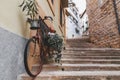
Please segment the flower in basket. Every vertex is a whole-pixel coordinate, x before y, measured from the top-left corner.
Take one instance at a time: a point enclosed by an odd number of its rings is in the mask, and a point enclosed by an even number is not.
[[[62,55],[61,54],[63,44],[63,40],[62,37],[55,33],[52,33],[52,35],[49,35],[47,39],[48,46],[54,50],[55,54],[51,54],[54,55],[55,62],[58,62],[59,63]]]
[[[63,41],[62,37],[55,33],[56,34],[48,36],[48,38],[47,42],[50,47],[55,48],[53,49],[59,52],[61,52],[63,43]]]

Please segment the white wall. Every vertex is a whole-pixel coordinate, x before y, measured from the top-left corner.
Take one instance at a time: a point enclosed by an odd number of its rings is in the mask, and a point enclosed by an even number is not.
[[[79,12],[75,7],[70,7],[68,8],[67,9],[67,10],[70,15],[69,17],[68,15],[66,19],[67,24],[66,22],[66,29],[67,27],[66,32],[66,36],[68,39],[71,38],[80,38],[82,35],[82,29],[81,31],[79,20],[80,20],[79,16]],[[76,25],[72,19],[71,20],[70,16],[72,17],[74,17],[74,20],[75,18],[78,22],[78,25]],[[75,9],[77,13],[77,15],[74,14],[72,10],[72,8],[75,8]],[[75,31],[76,27],[79,31],[79,33],[76,33],[76,29]],[[74,35],[74,36],[73,37],[73,35]]]
[[[86,34],[86,28],[89,28],[89,22],[87,25],[86,22],[88,22],[88,15],[85,13],[83,17],[79,19],[79,23],[81,30],[81,32],[82,36],[85,32]],[[84,27],[83,28],[83,26],[84,26]],[[88,34],[88,33],[87,32],[87,34]]]
[[[76,33],[75,28],[79,26],[75,26],[77,25],[68,17],[67,16],[66,23],[67,21],[67,26],[65,27],[67,27],[66,31],[66,35],[67,39],[72,38],[77,38],[81,37],[81,34],[80,33]],[[73,34],[74,36],[75,37],[72,36]],[[79,31],[80,31],[80,30],[79,29]]]

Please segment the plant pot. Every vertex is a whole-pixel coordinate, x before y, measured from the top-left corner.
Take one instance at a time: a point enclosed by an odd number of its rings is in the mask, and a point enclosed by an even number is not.
[[[31,26],[30,29],[35,30],[40,28],[39,24],[39,20],[35,19],[37,20],[34,20],[28,19],[28,23],[29,22]]]

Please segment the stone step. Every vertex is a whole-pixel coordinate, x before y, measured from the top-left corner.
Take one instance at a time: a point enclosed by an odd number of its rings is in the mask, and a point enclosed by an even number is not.
[[[83,44],[73,44],[67,45],[64,47],[73,48],[75,47],[76,48],[86,48],[95,47],[93,48],[98,47],[92,44],[87,44],[81,43]]]
[[[67,43],[72,42],[80,42],[84,41],[82,42],[90,41],[89,38],[90,37],[85,36],[87,37],[83,37],[78,39],[67,39],[66,41]]]
[[[44,65],[43,66],[42,71],[59,71],[63,68],[61,68],[61,64],[46,64]],[[39,66],[36,64],[37,65],[33,65],[32,69],[33,71],[38,70],[39,70]]]
[[[97,48],[67,48],[65,52],[64,50],[62,53],[64,55],[70,55],[74,56],[72,55],[81,56],[120,56],[120,49],[111,49],[107,48],[105,49],[99,48],[101,49]]]
[[[67,71],[96,71],[94,70],[103,71],[110,71],[117,70],[115,71],[120,70],[120,64],[62,64],[61,68],[62,66],[62,70]]]
[[[113,53],[112,52],[108,53],[104,52],[105,53],[98,53],[100,52],[96,53],[89,52],[85,53],[87,52],[76,52],[72,53],[74,52],[70,53],[72,52],[68,52],[66,53],[62,53],[62,56],[120,56],[120,55],[119,51],[117,54],[117,52]]]
[[[64,56],[120,56],[120,53],[90,53],[92,52],[86,53],[79,53],[81,52],[77,53],[78,52],[74,53],[69,53],[71,52],[63,54],[61,55]]]
[[[72,55],[62,55],[62,59],[120,59],[120,56],[84,56]]]
[[[73,48],[75,47],[78,48],[87,48],[94,47],[98,47],[90,43],[81,42],[83,43],[72,43],[65,46],[71,48],[69,47]]]
[[[93,44],[88,41],[70,41],[65,43],[67,43],[67,45],[76,44],[80,45],[81,44]]]
[[[18,80],[120,80],[120,71],[55,71],[51,72],[41,72],[41,74],[40,74],[35,78],[34,79],[25,74],[20,75],[18,78]]]
[[[90,43],[89,37],[85,37],[87,38],[75,39],[70,39],[66,41],[66,47],[72,47],[81,48],[79,47],[83,48],[96,47],[94,44]]]
[[[84,46],[88,45],[92,45],[92,43],[86,42],[88,43],[84,42],[75,42],[77,43],[71,42],[70,44],[66,44],[66,45],[75,46],[73,45],[78,46],[76,45],[80,46],[80,45]]]
[[[76,51],[81,52],[97,52],[101,53],[106,52],[119,52],[120,54],[119,50],[120,52],[120,49],[117,50],[111,49],[106,50],[108,49],[104,50],[106,49],[101,50],[103,49],[99,50],[100,49],[96,50],[98,49],[94,50],[93,48],[93,50],[88,48],[88,50],[86,47],[86,50],[82,48],[80,49],[79,47],[77,51],[77,48],[73,48],[69,49],[65,48],[67,49],[63,52],[76,52],[74,51],[78,52]],[[73,50],[72,51],[72,49],[73,49]]]
[[[120,55],[120,51],[108,50],[104,51],[100,50],[102,51],[98,50],[100,51],[94,50],[85,50],[87,51],[83,50],[76,50],[70,51],[72,50],[66,50],[66,52],[65,50],[63,54],[66,53],[84,53],[82,54],[87,53],[119,53]]]
[[[62,69],[60,64],[48,64],[43,66],[43,71],[61,71],[61,69]]]
[[[71,71],[69,70],[74,71],[78,71],[89,70],[93,71],[91,70],[120,70],[120,65],[118,64],[65,64],[59,65],[61,64],[57,65],[59,64],[46,64],[48,65],[43,65],[43,67],[42,71],[62,71],[64,69],[66,71]],[[35,69],[38,70],[39,66],[35,65],[37,66],[34,66]]]
[[[89,63],[96,63],[107,64],[111,64],[109,63],[114,64],[120,64],[120,59],[61,59],[62,63],[76,64],[79,64],[86,63],[84,64]]]
[[[89,50],[94,51],[120,51],[120,49],[118,48],[66,48],[66,50],[73,51],[71,50],[76,51],[82,51],[80,50],[85,51],[91,51]]]

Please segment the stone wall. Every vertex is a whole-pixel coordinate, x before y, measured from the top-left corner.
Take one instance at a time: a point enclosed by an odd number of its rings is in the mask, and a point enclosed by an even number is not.
[[[118,6],[118,11],[120,11],[120,5],[119,7],[120,3],[120,0],[116,0],[117,8]]]
[[[119,17],[118,18],[119,18],[119,22],[120,22],[120,0],[116,0],[116,3],[117,4],[116,7],[117,7],[118,15]],[[120,23],[119,23],[120,24]]]
[[[101,0],[87,0],[87,12],[89,19],[90,26],[89,30],[91,43],[92,41],[95,44],[100,46],[101,47],[108,47],[119,48],[120,46],[120,37],[117,24],[116,21],[115,11],[114,8],[113,4],[113,0],[103,0],[103,2],[102,3],[98,2]]]

